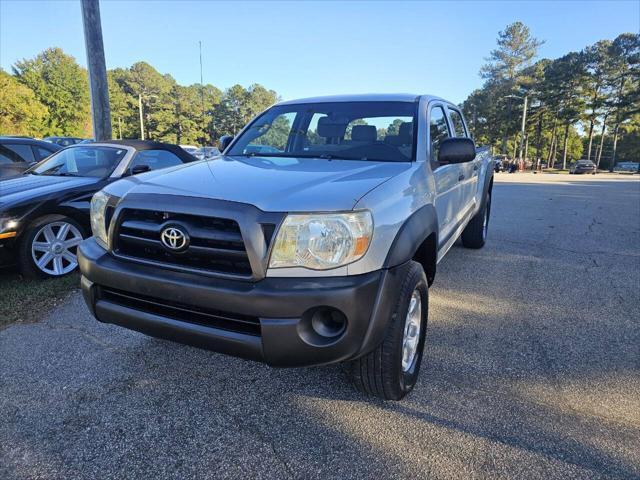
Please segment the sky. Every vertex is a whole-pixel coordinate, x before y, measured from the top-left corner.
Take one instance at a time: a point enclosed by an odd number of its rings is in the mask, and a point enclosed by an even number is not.
[[[288,99],[330,94],[406,92],[434,94],[460,104],[473,89],[483,85],[477,72],[495,45],[498,32],[511,22],[521,21],[530,27],[533,36],[546,42],[540,49],[540,57],[555,58],[603,39],[612,39],[622,32],[640,32],[640,1],[549,1],[355,2],[289,2],[143,1],[101,0],[101,14],[107,68],[127,67],[141,59],[185,85],[200,82],[198,42],[202,41],[203,71],[204,81],[223,89],[238,83],[244,86],[259,83]],[[0,0],[0,66],[8,72],[17,60],[33,57],[48,47],[59,46],[85,67],[86,62],[79,0],[50,1]]]

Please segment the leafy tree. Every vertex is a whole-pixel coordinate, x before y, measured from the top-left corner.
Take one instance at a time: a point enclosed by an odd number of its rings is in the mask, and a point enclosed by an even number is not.
[[[492,120],[497,121],[502,127],[502,149],[506,149],[507,140],[508,136],[517,134],[518,128],[517,116],[513,114],[513,96],[520,93],[520,89],[531,80],[526,75],[527,68],[531,66],[539,48],[543,42],[531,36],[529,28],[521,22],[515,22],[507,26],[505,30],[499,32],[497,43],[498,47],[492,51],[485,65],[481,68],[480,75],[487,80],[487,85],[493,92],[494,102],[498,108],[493,110]]]
[[[549,94],[551,98],[551,104],[557,106],[557,119],[564,124],[563,157],[563,169],[565,168],[568,155],[569,129],[572,125],[576,123],[584,109],[584,97],[582,88],[586,74],[585,56],[581,53],[572,52],[548,65],[546,72],[546,78],[548,78]]]
[[[584,51],[584,58],[586,71],[584,87],[584,91],[586,107],[585,118],[588,124],[588,141],[586,158],[590,160],[592,152],[594,129],[598,120],[601,116],[606,103],[608,93],[607,82],[607,78],[610,74],[611,67],[611,41],[602,40],[591,46],[587,47]]]
[[[14,74],[19,81],[33,91],[37,99],[48,108],[48,113],[42,135],[88,136],[91,130],[88,79],[86,70],[80,67],[72,56],[67,55],[59,48],[49,48],[33,59],[19,61],[13,67]]]
[[[19,82],[12,76],[0,68],[0,134],[6,134],[36,136],[43,130],[48,112],[47,107],[42,104],[36,97],[33,91]]]
[[[609,80],[612,90],[608,104],[610,109],[610,116],[612,120],[614,132],[612,160],[609,165],[612,172],[616,162],[617,145],[621,127],[624,123],[629,121],[636,113],[640,112],[640,34],[625,33],[619,36],[612,43],[610,52],[612,59],[612,66]]]

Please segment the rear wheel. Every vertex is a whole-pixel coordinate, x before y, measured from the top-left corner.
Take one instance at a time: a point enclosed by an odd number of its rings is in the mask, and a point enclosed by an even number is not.
[[[19,265],[22,275],[29,278],[37,278],[60,277],[70,273],[78,267],[77,254],[77,247],[85,236],[84,230],[80,224],[71,218],[60,215],[48,215],[37,220],[32,224],[24,235],[19,250]]]
[[[476,214],[471,220],[462,233],[462,242],[465,247],[477,249],[482,248],[486,242],[487,237],[491,206],[491,192],[488,192],[484,206]]]
[[[382,342],[376,349],[364,356],[352,361],[346,366],[355,386],[365,393],[387,400],[400,400],[412,390],[417,380],[423,355],[423,350],[427,325],[428,293],[427,281],[423,268],[419,263],[411,261],[401,287],[397,295],[396,306],[388,325],[386,334]]]

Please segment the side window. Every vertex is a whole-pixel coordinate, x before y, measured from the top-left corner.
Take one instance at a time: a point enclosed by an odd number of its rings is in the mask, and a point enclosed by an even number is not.
[[[36,147],[34,146],[33,148],[36,159],[36,161],[39,161],[50,156],[53,152],[40,147]]]
[[[456,110],[450,108],[448,109],[452,122],[456,137],[466,137],[468,136],[461,114]]]
[[[144,150],[137,153],[130,166],[130,168],[140,165],[145,165],[149,166],[151,170],[155,170],[169,167],[181,164],[183,163],[181,159],[171,152],[164,150]]]
[[[0,150],[0,165],[7,165],[12,164],[14,163],[14,159],[5,151]]]
[[[32,151],[30,145],[16,144],[5,144],[6,148],[12,151],[16,154],[25,162],[33,162],[35,159]]]
[[[447,123],[445,113],[441,106],[436,106],[431,109],[430,116],[430,131],[431,153],[430,161],[433,168],[437,168],[439,164],[437,159],[439,150],[440,143],[445,139],[451,136]]]

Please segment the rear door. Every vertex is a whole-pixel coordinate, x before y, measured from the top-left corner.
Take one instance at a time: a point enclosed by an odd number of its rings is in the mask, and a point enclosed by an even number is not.
[[[434,177],[435,185],[435,206],[438,217],[439,227],[439,248],[446,244],[454,234],[458,223],[458,213],[462,206],[462,196],[460,180],[462,172],[460,164],[451,164],[441,165],[438,161],[439,146],[443,140],[452,136],[452,131],[446,113],[444,104],[439,102],[430,104],[428,112],[429,136],[429,145],[430,149],[429,160]]]
[[[476,195],[478,187],[478,179],[480,164],[480,160],[477,156],[473,161],[459,164],[462,179],[460,187],[461,191],[462,208],[460,213],[463,219],[472,211],[475,209]],[[470,138],[467,128],[464,122],[463,117],[459,110],[450,105],[447,108],[452,127],[456,137],[463,138]]]

